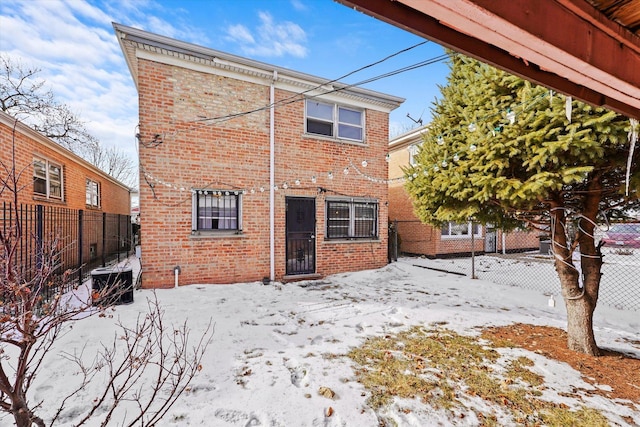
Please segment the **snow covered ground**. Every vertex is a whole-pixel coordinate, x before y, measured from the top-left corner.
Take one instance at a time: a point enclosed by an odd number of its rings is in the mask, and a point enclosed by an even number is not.
[[[381,269],[335,275],[319,281],[264,285],[258,282],[228,285],[195,284],[155,292],[165,312],[165,322],[181,324],[186,318],[195,338],[212,319],[215,325],[213,340],[204,358],[202,370],[185,393],[160,424],[170,426],[322,426],[378,426],[377,414],[366,406],[366,391],[355,379],[352,361],[343,355],[363,342],[366,337],[396,332],[414,325],[429,325],[446,322],[446,326],[462,334],[478,334],[477,326],[504,325],[519,322],[564,328],[567,316],[559,296],[555,307],[549,307],[549,297],[540,292],[499,285],[454,274],[449,274],[416,266],[421,260],[403,258]],[[31,401],[46,400],[39,412],[46,418],[59,399],[68,392],[77,374],[59,353],[84,350],[84,354],[93,354],[103,342],[110,342],[116,333],[115,322],[130,324],[147,308],[147,299],[154,297],[151,290],[138,290],[132,304],[116,306],[112,312],[114,318],[96,316],[78,321],[71,330],[58,341],[35,385]],[[640,317],[637,312],[598,306],[595,315],[595,333],[599,346],[640,356],[640,349],[630,343],[640,340]],[[581,403],[557,394],[575,387],[593,388],[580,379],[580,374],[568,366],[525,351],[536,363],[534,370],[545,377],[550,389],[545,396],[571,406]],[[385,415],[402,426],[449,425],[474,425],[473,419],[450,419],[445,412],[434,411],[418,401],[403,401],[402,408],[411,408],[407,413],[394,404]],[[582,401],[604,413],[614,423],[624,426],[623,415],[640,425],[640,403],[619,402],[585,394]],[[65,414],[63,425],[72,425],[92,398],[93,389],[89,388],[71,405],[73,410]],[[337,394],[332,400],[317,393],[320,387],[328,387]],[[139,268],[136,258],[130,260],[135,275]],[[11,419],[0,417],[0,425],[11,425]],[[120,412],[114,421],[125,415]]]

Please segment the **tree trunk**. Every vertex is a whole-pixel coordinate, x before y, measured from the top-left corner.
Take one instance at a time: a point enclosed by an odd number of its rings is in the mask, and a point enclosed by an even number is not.
[[[593,313],[595,309],[595,304],[591,304],[588,298],[584,296],[574,300],[565,298],[565,302],[567,313],[567,322],[568,348],[574,351],[583,353],[597,357],[600,353],[596,343],[593,331]]]
[[[580,286],[580,273],[573,262],[572,255],[577,245],[569,247],[566,232],[566,217],[563,208],[552,209],[553,252],[555,256],[555,267],[560,279],[562,293],[567,313],[567,322],[568,348],[574,351],[596,356],[600,354],[593,331],[593,314],[596,306],[599,288],[600,277],[601,257],[593,242],[593,226],[587,231],[589,227],[581,220],[576,242],[580,246],[581,254],[582,286]]]
[[[31,427],[34,425],[41,427],[45,427],[45,423],[41,418],[33,416],[32,412],[28,408],[25,400],[21,397],[17,397],[13,399],[11,410],[12,415],[13,414],[15,423],[17,427]]]

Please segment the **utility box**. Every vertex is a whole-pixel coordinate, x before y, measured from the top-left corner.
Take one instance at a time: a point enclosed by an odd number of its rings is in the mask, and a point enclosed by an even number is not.
[[[128,267],[113,266],[109,267],[97,268],[91,271],[92,287],[92,301],[93,305],[104,306],[124,304],[128,304],[134,302],[134,297],[133,292],[134,290],[132,268]]]
[[[551,240],[542,240],[541,238],[540,243],[540,254],[548,255],[551,254]]]

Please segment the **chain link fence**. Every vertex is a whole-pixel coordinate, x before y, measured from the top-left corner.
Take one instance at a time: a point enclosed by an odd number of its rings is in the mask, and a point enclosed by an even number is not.
[[[536,250],[487,252],[477,247],[473,256],[463,250],[467,245],[460,241],[460,250],[457,255],[422,258],[419,263],[423,266],[465,275],[507,286],[514,286],[537,291],[550,296],[560,297],[561,293],[560,282],[554,264],[554,258],[550,251],[550,243],[542,238]],[[605,245],[602,249],[603,257],[602,273],[598,303],[619,309],[636,311],[640,311],[640,248],[622,247],[613,247]],[[580,253],[574,253],[573,264],[580,269]],[[597,241],[601,238],[596,236]]]

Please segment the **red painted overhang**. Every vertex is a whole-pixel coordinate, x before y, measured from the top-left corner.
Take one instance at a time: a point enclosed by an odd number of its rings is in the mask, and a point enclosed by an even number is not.
[[[341,3],[440,44],[557,91],[598,106],[604,106],[627,116],[640,119],[640,37],[605,16],[584,0],[345,0],[336,0]]]

